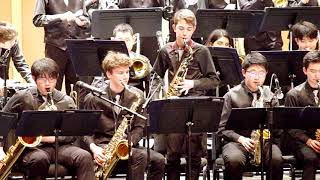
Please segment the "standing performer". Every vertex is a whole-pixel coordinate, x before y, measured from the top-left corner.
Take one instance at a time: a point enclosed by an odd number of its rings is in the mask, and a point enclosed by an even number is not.
[[[125,122],[123,117],[129,114],[124,111],[119,111],[119,109],[106,101],[96,96],[91,93],[86,96],[85,101],[85,109],[104,110],[97,128],[93,136],[85,136],[84,141],[88,146],[93,154],[94,160],[99,166],[103,166],[107,159],[106,154],[107,152],[112,153],[114,149],[105,148],[107,144],[111,141],[113,136],[118,137],[119,133],[127,129],[127,126],[122,126]],[[134,111],[140,112],[142,104],[144,101],[144,97],[142,91],[132,86],[127,86],[129,79],[129,68],[131,64],[131,60],[127,55],[113,52],[109,52],[102,62],[102,67],[109,80],[100,87],[99,88],[107,93],[104,97],[128,108],[135,106]],[[142,138],[144,129],[146,124],[142,118],[134,117],[130,125],[130,130],[132,146],[131,166],[132,172],[131,178],[135,180],[144,180],[144,173],[147,167],[147,153],[146,149],[139,146],[138,143]],[[164,158],[161,154],[151,150],[150,155],[151,166],[149,178],[153,180],[161,180],[164,174]],[[121,133],[120,137],[125,140],[127,138]],[[125,127],[125,129],[120,129],[120,127]],[[117,156],[114,153],[113,156]]]
[[[169,82],[172,82],[174,75],[182,81],[171,83],[168,90],[179,91],[175,93],[170,93],[170,96],[180,96],[180,92],[184,96],[199,96],[206,95],[207,91],[216,88],[220,81],[216,74],[215,68],[208,48],[193,41],[191,39],[196,27],[196,18],[192,11],[187,9],[181,9],[175,13],[173,20],[174,21],[173,28],[176,35],[176,40],[165,45],[160,51],[153,67],[154,72],[164,79],[165,72],[168,70]],[[168,179],[173,180],[179,179],[180,174],[179,170],[180,164],[180,158],[184,150],[182,146],[186,136],[185,134],[169,134],[167,139]],[[191,175],[188,174],[189,179],[198,179],[200,168],[201,157],[203,156],[202,146],[201,142],[204,134],[192,134],[191,141],[191,160],[192,170]],[[185,78],[181,76],[181,80],[177,75],[182,73],[186,73]],[[182,71],[178,72],[179,67],[184,67]],[[153,84],[154,87],[159,84]]]
[[[56,88],[61,91],[63,79],[65,77],[66,91],[68,95],[70,91],[70,84],[75,84],[76,80],[77,80],[74,68],[67,51],[66,43],[65,39],[82,39],[86,38],[90,36],[89,31],[89,20],[85,13],[84,4],[84,0],[37,0],[33,20],[33,24],[37,27],[44,27],[45,37],[45,56],[52,59],[57,62],[60,69],[59,75]]]
[[[320,65],[320,51],[313,51],[308,53],[304,56],[303,63],[303,72],[307,77],[307,81],[297,86],[286,94],[285,106],[294,107],[301,107],[314,106],[319,107],[319,99]],[[320,143],[318,137],[320,137],[319,129],[309,129],[305,130],[299,129],[292,129],[288,131],[290,135],[294,138],[293,152],[299,163],[303,165],[303,170],[302,179],[306,180],[310,180],[315,179],[316,173],[319,163]]]
[[[10,62],[11,58],[15,67],[21,75],[28,83],[32,83],[34,82],[32,78],[30,69],[28,65],[25,60],[22,50],[17,39],[18,34],[16,28],[8,22],[0,21],[0,56],[4,55],[5,51],[9,50],[10,52],[7,63],[6,64],[7,69],[6,70],[7,75],[5,76],[8,78],[8,73]],[[0,78],[3,79],[3,74],[5,70],[3,67],[0,67]]]
[[[59,91],[55,88],[59,74],[59,68],[55,61],[48,58],[44,58],[34,62],[31,68],[32,77],[36,83],[37,87],[33,87],[25,90],[19,91],[12,97],[10,99],[3,110],[6,112],[18,113],[20,117],[24,110],[53,109],[59,110],[74,109],[75,107],[74,101],[68,96]],[[18,162],[26,174],[28,179],[46,179],[50,164],[55,161],[55,150],[54,143],[56,139],[54,136],[43,136],[41,142],[41,144],[35,148],[27,148],[23,153],[19,159]],[[74,168],[78,179],[85,180],[95,180],[94,174],[92,158],[89,152],[88,152],[71,144],[75,141],[75,137],[69,136],[67,137],[61,136],[56,140],[59,142],[58,155],[58,163],[70,168]]]
[[[217,134],[222,138],[222,155],[224,160],[226,175],[225,179],[230,180],[232,179],[237,180],[242,179],[242,174],[245,170],[245,166],[249,164],[249,155],[252,153],[260,153],[258,152],[254,152],[257,145],[250,137],[252,130],[227,130],[226,125],[232,109],[233,108],[255,107],[259,104],[264,105],[272,100],[272,94],[269,88],[263,86],[267,72],[267,60],[261,53],[251,53],[246,56],[242,65],[242,73],[244,77],[244,81],[242,81],[240,85],[236,86],[224,95],[225,102],[221,116],[220,126]],[[275,180],[282,179],[283,174],[282,167],[282,154],[279,148],[279,137],[273,135],[275,141],[272,145],[272,161],[271,159],[272,172],[271,177]],[[265,156],[265,163],[268,167],[269,157],[269,141],[263,147],[263,154],[259,156]],[[270,171],[266,175],[270,177]],[[258,90],[260,85],[262,90]]]

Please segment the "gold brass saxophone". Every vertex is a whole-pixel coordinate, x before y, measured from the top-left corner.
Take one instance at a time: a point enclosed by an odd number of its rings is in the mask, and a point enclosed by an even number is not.
[[[0,161],[0,180],[6,179],[10,173],[11,169],[26,147],[35,147],[40,144],[42,137],[43,136],[38,136],[36,137],[18,137],[18,138],[15,144],[11,146],[7,152],[5,157]],[[54,104],[52,96],[52,92],[51,92],[47,89],[48,92],[47,97],[45,101],[38,109],[40,111],[55,111],[58,109],[57,108]]]
[[[260,129],[256,129],[258,130],[253,130],[251,133],[251,138],[254,142],[254,150],[252,153],[253,156],[250,161],[252,165],[259,166],[261,163],[261,154],[260,135]],[[261,95],[260,96],[254,103],[253,101],[253,107],[259,108],[263,108],[264,106],[265,99],[264,98],[264,92],[261,86],[258,86],[258,90],[259,89]],[[262,133],[263,135],[263,142],[264,144],[265,140],[270,139],[270,131],[267,129],[263,129]]]
[[[168,90],[165,95],[165,98],[168,98],[174,96],[179,96],[182,94],[178,91],[180,90],[176,87],[185,80],[185,77],[187,74],[189,62],[193,60],[193,52],[192,47],[189,46],[186,39],[184,39],[184,42],[185,48],[188,54],[185,57],[182,61],[178,69],[168,87]]]
[[[124,116],[122,121],[108,144],[103,148],[105,153],[106,161],[103,165],[103,166],[96,165],[95,168],[95,176],[97,180],[101,179],[106,180],[110,175],[117,162],[120,160],[124,160],[128,159],[129,153],[129,148],[127,140],[124,137],[125,132],[128,126],[128,121],[127,117]],[[130,108],[130,110],[135,111],[137,111],[139,106],[141,103],[143,99],[141,95],[137,92],[135,90],[131,90],[125,85],[124,85],[126,89],[136,95],[137,99],[137,100],[133,102]]]

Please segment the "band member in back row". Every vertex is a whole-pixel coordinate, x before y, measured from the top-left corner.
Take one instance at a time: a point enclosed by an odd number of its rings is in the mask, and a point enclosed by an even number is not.
[[[32,83],[34,82],[32,78],[30,69],[28,65],[25,60],[22,50],[17,39],[18,34],[16,29],[14,26],[7,22],[0,21],[0,57],[4,55],[7,50],[9,50],[10,51],[6,65],[6,76],[9,80],[8,73],[10,62],[11,58],[15,67],[21,75],[28,83]],[[0,69],[0,78],[3,79],[4,68],[1,66]],[[0,84],[1,87],[3,85],[1,84]],[[0,62],[0,64],[4,63]]]
[[[55,89],[59,71],[58,65],[52,60],[48,58],[43,58],[34,62],[31,68],[32,76],[37,86],[25,90],[19,91],[13,96],[10,99],[3,110],[6,112],[16,113],[20,116],[24,110],[52,109],[63,110],[75,108],[75,104],[70,97]],[[26,174],[28,179],[46,179],[50,164],[50,163],[54,163],[55,152],[54,143],[56,139],[54,136],[43,136],[40,144],[35,148],[27,148],[19,158],[18,163]],[[75,137],[67,136],[69,137],[61,136],[57,140],[59,144],[58,155],[58,163],[67,167],[75,170],[78,179],[87,180],[91,180],[95,179],[94,174],[92,158],[89,152],[88,152],[71,144],[75,141]],[[52,92],[52,97],[48,95],[48,92]],[[7,137],[8,141],[10,141],[11,137]]]
[[[319,41],[318,28],[312,23],[306,21],[302,21],[293,25],[291,29],[294,42],[293,45],[298,47],[293,47],[293,49],[303,50],[308,51],[319,49]]]
[[[299,107],[314,106],[319,107],[319,99],[320,95],[319,91],[320,71],[320,51],[312,51],[314,52],[309,52],[304,56],[303,63],[303,71],[307,78],[305,82],[297,86],[286,94],[285,106],[295,107]],[[319,159],[320,147],[320,139],[317,139],[316,136],[320,136],[320,132],[315,129],[309,129],[305,130],[299,129],[292,129],[288,131],[293,138],[293,152],[298,161],[302,163],[303,167],[303,172],[302,179],[306,180],[310,180],[315,179],[316,171],[318,168],[320,157]]]
[[[245,168],[249,163],[249,157],[251,153],[259,153],[254,151],[255,142],[250,138],[252,130],[227,130],[226,127],[232,108],[236,108],[255,107],[259,104],[265,105],[266,102],[272,102],[272,95],[270,90],[266,87],[262,87],[267,73],[267,60],[261,53],[251,53],[246,56],[242,65],[242,72],[244,79],[241,84],[231,89],[228,93],[224,95],[225,102],[223,108],[218,134],[222,142],[222,155],[224,160],[226,175],[225,179],[229,180],[232,179],[237,180],[242,179],[242,174],[245,170]],[[282,154],[279,148],[279,140],[280,136],[278,137],[274,134],[274,140],[272,147],[272,158],[271,162],[272,168],[271,178],[275,180],[282,179],[283,174],[282,167]],[[269,142],[264,144],[263,152],[263,156],[265,156],[265,163],[268,167],[269,157]],[[259,91],[258,86],[261,86],[264,92]],[[269,171],[266,175],[270,177]]]
[[[173,20],[174,21],[173,28],[176,35],[176,40],[167,44],[162,48],[160,50],[153,68],[154,72],[160,76],[163,79],[167,70],[168,70],[168,80],[171,82],[175,74],[180,74],[175,77],[177,77],[185,72],[186,74],[185,78],[180,76],[181,81],[172,84],[171,90],[176,89],[180,92],[169,94],[175,96],[201,96],[206,95],[207,91],[216,88],[220,81],[216,74],[215,68],[208,48],[191,40],[192,34],[194,33],[196,26],[196,18],[192,11],[187,9],[181,9],[175,13]],[[186,138],[186,134],[169,134],[167,140],[166,146],[168,165],[167,171],[169,180],[175,179],[173,180],[179,179],[180,174],[179,170],[180,164],[180,158],[185,151],[183,147],[184,141]],[[203,134],[192,134],[191,141],[191,162],[192,170],[191,175],[188,174],[189,179],[198,179],[200,167],[201,158],[205,152],[203,152],[202,143]],[[186,67],[182,68],[180,72],[177,71],[181,65],[180,64],[185,62],[188,62]],[[155,88],[160,82],[151,85]]]
[[[100,87],[99,88],[107,93],[104,97],[128,108],[132,108],[132,105],[137,106],[130,110],[141,112],[141,107],[145,100],[142,91],[132,86],[127,86],[129,79],[129,68],[132,63],[130,58],[126,55],[121,53],[109,52],[102,62],[102,67],[109,80]],[[84,141],[88,146],[93,154],[95,163],[101,166],[106,162],[106,151],[111,151],[113,150],[104,148],[110,141],[114,135],[126,129],[120,129],[117,127],[121,127],[121,123],[125,122],[123,116],[130,115],[125,111],[121,111],[116,107],[91,93],[86,96],[84,104],[85,109],[103,110],[103,111],[98,127],[93,136],[88,136],[84,137]],[[132,146],[131,166],[132,174],[131,179],[140,180],[144,180],[144,173],[147,167],[147,150],[139,146],[138,143],[142,138],[144,129],[146,124],[144,120],[135,116],[131,122],[130,130]],[[153,180],[161,180],[164,174],[165,159],[161,154],[151,150],[150,153],[150,174],[149,178]],[[126,139],[126,136],[121,138]],[[123,136],[122,132],[120,136]]]

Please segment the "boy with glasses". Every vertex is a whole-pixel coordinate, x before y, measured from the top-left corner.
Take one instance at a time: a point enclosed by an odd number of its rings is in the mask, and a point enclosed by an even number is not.
[[[32,77],[36,83],[36,87],[32,87],[25,90],[19,91],[11,98],[3,109],[4,112],[18,113],[20,117],[24,110],[38,110],[38,108],[46,102],[49,101],[47,96],[48,92],[52,92],[52,97],[53,105],[57,107],[57,110],[75,109],[76,107],[74,101],[68,96],[56,89],[57,79],[59,75],[59,68],[55,61],[48,58],[43,58],[34,62],[31,68]],[[39,145],[35,148],[26,148],[18,160],[18,163],[27,176],[27,179],[46,179],[50,165],[55,161],[55,148],[54,144],[56,140],[54,136],[43,136]],[[58,151],[58,163],[69,168],[74,169],[79,180],[95,180],[92,158],[90,153],[71,144],[77,139],[72,136],[60,136],[57,140],[59,144]],[[12,140],[10,135],[8,135],[8,141]],[[15,144],[15,137],[14,142]]]
[[[244,79],[241,83],[233,88],[227,93],[224,95],[225,101],[222,113],[218,134],[221,138],[222,144],[222,156],[224,160],[226,175],[225,179],[229,180],[232,179],[242,179],[242,174],[245,170],[245,168],[249,163],[250,154],[254,151],[255,142],[250,138],[252,130],[227,130],[226,125],[231,112],[232,108],[236,108],[255,107],[261,97],[263,100],[263,104],[271,102],[273,96],[269,88],[263,86],[266,76],[268,68],[266,59],[261,53],[251,53],[246,56],[242,65],[242,72]],[[272,158],[271,162],[272,168],[272,179],[277,180],[282,179],[283,172],[282,169],[282,154],[276,142],[273,142],[272,149]],[[269,159],[269,146],[267,141],[263,149],[263,156],[265,156],[265,164],[268,165]],[[259,91],[259,85],[263,89],[263,93]],[[270,176],[269,171],[266,176]],[[278,140],[275,136],[274,140]]]

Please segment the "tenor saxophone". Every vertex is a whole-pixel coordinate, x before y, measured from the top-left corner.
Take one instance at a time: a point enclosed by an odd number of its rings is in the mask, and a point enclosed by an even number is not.
[[[320,142],[320,129],[316,129],[315,136],[316,140]],[[315,96],[315,100],[318,108],[319,106],[320,108],[320,102],[318,96]],[[318,93],[320,93],[320,80],[318,80],[317,83],[318,89]]]
[[[168,87],[168,90],[165,95],[165,98],[168,98],[174,96],[180,96],[181,94],[179,91],[179,89],[177,87],[180,83],[184,81],[186,74],[187,76],[188,67],[189,63],[193,60],[193,52],[192,47],[189,46],[186,39],[184,39],[184,41],[185,49],[186,49],[188,53],[184,59],[182,61],[180,65],[173,78]]]
[[[124,160],[128,159],[129,152],[129,148],[127,140],[124,137],[125,132],[128,126],[128,121],[127,117],[124,116],[122,121],[108,144],[103,148],[105,153],[106,161],[103,165],[103,166],[96,165],[95,168],[95,176],[97,180],[101,179],[106,180],[110,175],[117,162],[120,160]],[[137,111],[143,99],[141,95],[137,92],[137,91],[129,89],[125,84],[125,88],[134,94],[137,98],[137,100],[133,102],[130,108],[130,110],[135,111]]]
[[[15,163],[18,159],[26,147],[35,147],[40,144],[42,137],[43,136],[38,136],[36,137],[18,137],[15,144],[11,146],[7,152],[5,157],[0,161],[0,180],[3,180],[7,178],[10,173],[11,170]],[[54,102],[52,96],[52,92],[50,92],[47,88],[48,94],[47,92],[47,97],[45,101],[38,109],[40,111],[44,111],[48,110],[49,111],[53,111],[57,110],[57,108],[54,104]]]

